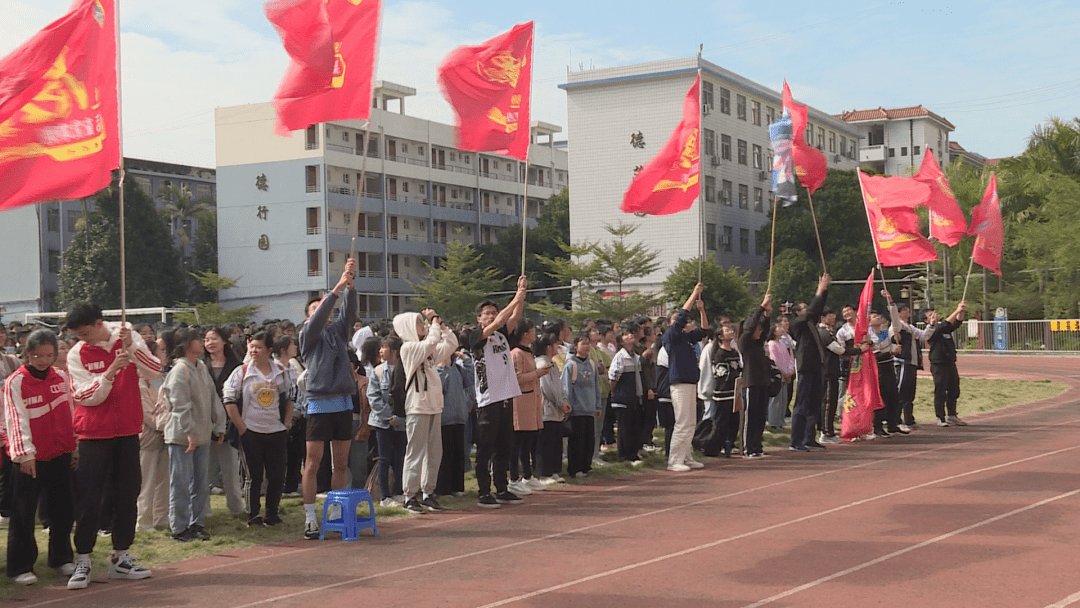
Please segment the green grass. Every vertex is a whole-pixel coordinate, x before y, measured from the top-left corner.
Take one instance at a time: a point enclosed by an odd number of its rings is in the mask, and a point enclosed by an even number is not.
[[[171,539],[167,531],[137,532],[131,551],[145,565],[151,567],[201,556],[225,553],[242,548],[297,540],[301,538],[304,518],[301,498],[284,498],[281,504],[283,524],[272,528],[251,529],[246,526],[246,517],[228,515],[224,496],[211,496],[211,512],[206,521],[206,530],[212,537],[210,541],[181,543]],[[958,401],[958,412],[961,417],[1023,403],[1054,397],[1064,392],[1067,387],[1061,382],[975,379],[961,378],[961,395]],[[614,452],[602,455],[608,466],[596,466],[586,478],[568,480],[568,485],[583,485],[599,480],[625,478],[641,471],[660,470],[666,468],[666,459],[661,452],[650,453],[640,466],[616,462]],[[0,599],[16,599],[26,590],[48,586],[66,584],[66,579],[47,566],[47,536],[39,529],[36,535],[40,556],[35,568],[39,581],[28,589],[18,586],[5,576],[0,578]],[[933,422],[933,380],[920,378],[918,382],[915,409],[916,420],[924,423]],[[439,500],[450,509],[461,509],[474,505],[477,498],[477,486],[474,473],[469,471],[465,480],[466,496],[459,498],[447,497]],[[111,539],[99,538],[93,557],[94,577],[107,573]],[[763,439],[764,446],[786,446],[790,441],[790,434],[786,432],[765,432]],[[403,509],[376,506],[377,520],[412,516]],[[663,446],[663,430],[658,428],[654,434],[654,444]],[[0,545],[6,552],[7,534],[0,534]],[[321,498],[316,507],[321,514]]]

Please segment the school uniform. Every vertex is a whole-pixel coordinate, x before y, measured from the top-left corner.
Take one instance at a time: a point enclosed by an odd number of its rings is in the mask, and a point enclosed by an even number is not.
[[[619,461],[627,460],[632,461],[638,460],[638,452],[641,446],[639,426],[640,410],[644,392],[641,374],[641,364],[640,357],[631,351],[621,349],[615,354],[607,376],[613,383],[612,388],[611,405],[616,414],[618,426],[617,445]]]

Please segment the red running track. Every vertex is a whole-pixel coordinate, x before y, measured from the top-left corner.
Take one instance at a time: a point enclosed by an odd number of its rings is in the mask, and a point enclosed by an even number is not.
[[[476,509],[384,521],[380,538],[365,537],[355,543],[298,541],[185,561],[157,568],[152,579],[136,582],[107,582],[99,572],[89,590],[38,589],[20,596],[19,606],[313,606],[619,607],[712,606],[998,606],[1042,608],[1080,603],[1080,579],[1074,573],[1080,558],[1080,406],[1080,359],[1041,357],[964,357],[960,369],[965,375],[1062,380],[1071,388],[1060,397],[972,417],[968,428],[923,426],[910,436],[831,447],[825,452],[799,453],[780,451],[763,460],[708,460],[706,469],[682,474],[651,472],[620,481],[554,489],[528,497],[523,505],[491,511]]]

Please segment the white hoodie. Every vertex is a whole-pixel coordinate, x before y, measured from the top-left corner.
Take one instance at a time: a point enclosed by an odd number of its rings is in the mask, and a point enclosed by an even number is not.
[[[440,323],[433,323],[429,326],[427,335],[423,342],[419,340],[416,328],[417,324],[422,318],[419,313],[410,312],[400,314],[395,317],[393,323],[395,331],[403,342],[400,352],[399,365],[402,365],[406,380],[406,397],[405,410],[407,415],[429,415],[440,414],[443,409],[442,385],[436,367],[436,362],[441,361],[450,356],[458,347],[457,339],[452,331],[444,331]]]

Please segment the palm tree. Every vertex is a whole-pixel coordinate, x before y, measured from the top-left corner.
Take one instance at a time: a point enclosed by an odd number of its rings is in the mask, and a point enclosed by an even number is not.
[[[186,222],[201,212],[209,210],[210,206],[207,201],[194,201],[190,190],[182,190],[169,186],[162,189],[159,194],[159,198],[166,201],[162,214],[169,223],[171,234],[175,238],[179,229],[180,235],[181,250],[185,251],[190,241],[189,233],[182,229]]]

